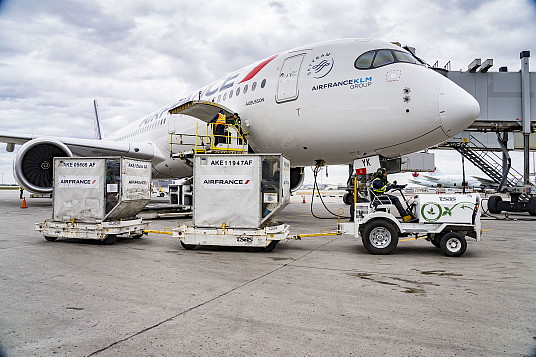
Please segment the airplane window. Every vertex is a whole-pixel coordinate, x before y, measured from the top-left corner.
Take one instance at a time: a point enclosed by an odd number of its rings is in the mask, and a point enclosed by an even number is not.
[[[217,101],[218,102],[220,102],[221,98],[221,95],[219,95]]]
[[[254,82],[252,85],[252,91],[255,91],[257,84],[257,82]]]
[[[371,67],[372,61],[374,57],[375,51],[368,51],[370,52],[366,52],[360,56],[359,56],[355,62],[355,67],[358,69],[367,69]]]
[[[223,101],[225,101],[227,96],[227,93],[224,93],[223,97]]]
[[[229,99],[232,98],[233,94],[233,90],[232,89],[229,93]]]
[[[400,51],[393,51],[397,60],[400,62],[415,63],[413,64],[417,63],[415,59],[410,54]]]
[[[261,88],[264,88],[266,84],[266,79],[263,79],[261,83]]]
[[[240,93],[240,87],[238,87],[236,91],[236,95],[237,97]]]
[[[394,59],[392,54],[390,50],[379,50],[376,55],[373,62],[373,67],[377,67],[389,64],[394,62]]]
[[[246,94],[248,90],[248,85],[245,85],[243,92],[243,94]]]

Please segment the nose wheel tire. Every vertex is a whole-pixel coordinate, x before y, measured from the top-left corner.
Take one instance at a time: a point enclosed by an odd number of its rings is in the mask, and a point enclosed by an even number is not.
[[[467,247],[467,243],[465,237],[460,234],[456,232],[448,232],[441,238],[440,247],[443,253],[447,256],[454,257],[458,257],[464,254]]]
[[[398,243],[398,233],[395,227],[390,223],[383,221],[375,221],[367,224],[362,233],[362,240],[363,244],[369,253],[374,254],[383,255],[390,254],[396,247]]]

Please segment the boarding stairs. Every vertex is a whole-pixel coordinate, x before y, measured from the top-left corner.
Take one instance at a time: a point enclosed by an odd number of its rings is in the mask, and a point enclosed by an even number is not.
[[[507,174],[505,178],[503,176],[503,161],[501,157],[494,152],[490,150],[480,141],[475,137],[470,135],[469,140],[462,142],[447,142],[448,145],[453,148],[466,158],[499,185],[499,191],[502,191],[503,188],[520,186],[523,182],[523,175],[513,168],[508,165],[507,170]],[[519,199],[528,199],[529,195],[521,195]]]

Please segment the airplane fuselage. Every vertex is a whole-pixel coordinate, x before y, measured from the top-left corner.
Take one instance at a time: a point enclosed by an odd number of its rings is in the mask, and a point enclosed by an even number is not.
[[[424,65],[396,60],[401,52],[411,57],[407,51],[391,43],[373,40],[346,39],[305,46],[281,53],[232,73],[149,115],[116,132],[106,140],[137,142],[149,142],[160,151],[165,160],[153,160],[156,177],[179,177],[191,174],[190,168],[180,160],[169,158],[169,133],[195,133],[197,124],[203,129],[207,123],[187,115],[169,115],[168,110],[190,100],[205,100],[220,104],[240,114],[242,123],[250,134],[249,143],[254,152],[280,152],[289,158],[293,167],[314,165],[315,160],[323,160],[330,165],[350,163],[357,158],[380,154],[387,157],[394,157],[426,148],[448,139],[472,123],[479,113],[478,103],[468,93],[443,76]],[[391,56],[391,62],[359,69],[356,60],[367,52],[380,57],[380,49],[385,57]]]

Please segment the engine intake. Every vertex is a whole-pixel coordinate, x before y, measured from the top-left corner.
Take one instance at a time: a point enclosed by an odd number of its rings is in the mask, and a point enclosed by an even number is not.
[[[53,157],[72,157],[73,155],[69,148],[64,144],[57,140],[49,138],[38,138],[27,142],[21,146],[17,153],[14,163],[14,175],[19,184],[27,190],[35,193],[48,194],[52,193],[53,171]]]

